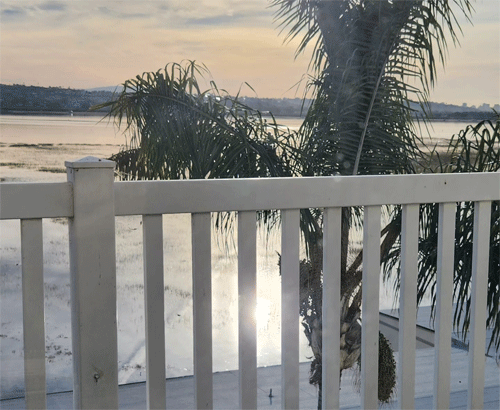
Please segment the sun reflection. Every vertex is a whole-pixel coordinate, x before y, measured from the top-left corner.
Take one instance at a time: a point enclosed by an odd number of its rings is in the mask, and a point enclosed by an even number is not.
[[[270,311],[271,303],[268,299],[257,297],[256,308],[255,317],[256,315],[256,322],[258,330],[267,328],[270,317]]]

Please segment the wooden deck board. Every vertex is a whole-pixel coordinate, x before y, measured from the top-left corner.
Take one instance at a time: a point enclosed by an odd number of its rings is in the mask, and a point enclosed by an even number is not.
[[[259,409],[281,408],[281,371],[280,366],[271,366],[258,369],[258,381],[257,404]],[[214,409],[233,409],[238,407],[238,371],[233,371],[214,373]],[[193,376],[170,379],[166,380],[167,402],[167,408],[174,409],[190,409],[194,408]],[[430,359],[432,350],[419,349],[417,352],[416,385],[420,386],[416,395],[415,403],[416,409],[427,409],[432,408],[432,383],[423,383],[429,375],[427,366],[422,366],[422,361]],[[486,363],[484,401],[484,409],[495,409],[500,408],[499,370],[494,360],[488,359]],[[146,390],[145,383],[128,384],[119,387],[119,401],[121,409],[138,409],[145,408],[146,402]],[[316,388],[308,384],[309,363],[301,363],[300,368],[300,409],[316,409],[317,405]],[[340,404],[342,409],[360,409],[360,395],[353,386],[352,376],[347,373],[342,376],[342,388],[340,394]],[[450,407],[456,409],[465,409],[467,401],[467,370],[465,367],[464,381],[457,386],[452,383]],[[47,394],[47,409],[65,409],[72,408],[72,392]],[[16,410],[25,408],[24,398],[0,401],[0,407],[4,410]],[[467,362],[467,353],[460,350],[458,355],[457,349],[453,349],[452,364],[462,361]],[[396,403],[391,403],[381,408],[395,408]],[[460,380],[461,374],[452,374],[452,379]],[[269,391],[272,387],[273,397],[269,399]]]

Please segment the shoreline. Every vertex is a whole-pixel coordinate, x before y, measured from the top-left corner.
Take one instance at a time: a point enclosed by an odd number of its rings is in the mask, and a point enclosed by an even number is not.
[[[78,111],[76,112],[62,111],[7,111],[0,111],[0,116],[34,116],[32,117],[43,116],[68,117],[96,117],[100,116],[104,117],[108,115],[110,111]],[[473,118],[475,117],[465,118],[461,116],[459,117],[432,118],[425,120],[431,123],[440,122],[450,122],[477,123],[486,120],[492,120],[491,116],[486,116],[482,118]],[[278,115],[273,118],[279,118],[300,120],[304,120],[305,116],[283,115]],[[419,122],[423,119],[414,117],[415,122]],[[271,116],[266,114],[262,118],[271,118]]]
[[[66,117],[79,116],[104,116],[108,114],[108,111],[79,111],[75,112],[65,111],[1,111],[0,116],[56,116],[61,117],[68,116]]]

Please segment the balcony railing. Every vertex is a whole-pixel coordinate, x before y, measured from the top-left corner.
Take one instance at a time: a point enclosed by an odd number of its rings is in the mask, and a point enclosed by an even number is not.
[[[256,304],[256,211],[273,209],[281,212],[282,334],[282,407],[299,409],[299,211],[303,208],[324,208],[323,350],[332,353],[323,355],[323,407],[339,408],[339,377],[340,321],[340,263],[341,207],[364,206],[361,395],[363,408],[377,408],[381,205],[396,204],[403,206],[399,350],[399,408],[414,408],[416,303],[419,203],[439,203],[439,223],[436,332],[435,341],[434,408],[449,408],[455,213],[457,201],[474,201],[473,268],[471,294],[472,302],[468,398],[468,408],[481,408],[483,404],[486,303],[491,207],[491,201],[500,200],[500,173],[379,176],[114,182],[114,162],[88,157],[81,160],[67,163],[68,183],[4,183],[0,185],[0,219],[21,219],[22,281],[26,404],[29,409],[46,408],[42,235],[42,218],[64,217],[69,219],[74,396],[74,408],[118,408],[115,230],[115,216],[143,215],[144,273],[146,329],[147,408],[165,408],[165,335],[162,233],[162,214],[191,213],[192,238],[193,311],[195,403],[198,408],[211,408],[213,403],[212,364],[211,235],[211,212],[238,211],[239,371],[239,401],[234,407],[257,408],[256,326],[253,317]]]

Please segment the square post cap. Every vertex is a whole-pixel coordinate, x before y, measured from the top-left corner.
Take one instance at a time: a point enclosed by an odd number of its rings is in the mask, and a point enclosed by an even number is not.
[[[114,168],[116,162],[91,156],[88,156],[81,159],[73,161],[65,161],[65,166],[70,169],[91,168]]]

